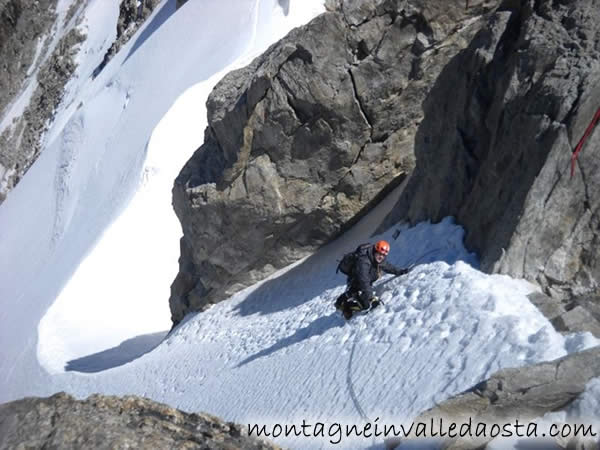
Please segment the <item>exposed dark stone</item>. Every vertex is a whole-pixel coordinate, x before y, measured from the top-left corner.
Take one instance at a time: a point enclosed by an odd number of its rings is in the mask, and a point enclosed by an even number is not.
[[[44,55],[43,49],[47,47],[49,43],[48,34],[56,18],[55,10],[56,6],[56,0],[42,0],[34,2],[23,0],[6,0],[0,2],[0,119],[4,116],[8,107],[15,99],[28,82],[33,82],[33,68],[38,67]],[[28,160],[30,151],[23,148],[15,149],[15,144],[11,138],[11,132],[8,128],[0,137],[0,204],[4,199],[7,193],[18,181],[30,164]],[[16,132],[12,135],[20,136],[21,132]],[[16,128],[24,126],[17,124]],[[36,59],[36,52],[40,55]]]
[[[37,87],[22,115],[12,122],[12,126],[8,126],[0,136],[0,173],[0,195],[0,202],[4,200],[6,195],[20,180],[25,173],[38,157],[41,150],[41,140],[43,135],[47,130],[63,97],[65,85],[70,79],[76,68],[74,58],[81,42],[86,38],[77,28],[72,28],[59,41],[54,51],[41,66],[37,75]]]
[[[360,2],[351,0],[327,5],[332,10],[295,30],[246,67],[227,75],[215,88],[207,102],[209,124],[204,143],[182,170],[174,185],[173,202],[184,231],[180,273],[172,287],[170,306],[175,324],[186,314],[222,299],[311,252],[340,233],[371,209],[383,194],[399,184],[412,171],[414,134],[423,114],[421,104],[443,66],[467,44],[483,22],[478,14],[490,10],[493,1],[465,13],[463,1],[392,1]]]
[[[385,225],[401,220],[416,222],[427,219],[437,221],[448,215],[454,216],[467,230],[466,245],[480,254],[482,269],[526,278],[539,284],[547,295],[570,302],[573,297],[596,296],[600,280],[600,257],[598,251],[600,219],[600,126],[593,132],[580,155],[574,177],[569,176],[571,153],[600,105],[600,33],[597,26],[600,21],[600,3],[596,0],[578,0],[567,2],[506,1],[473,40],[442,72],[424,103],[425,116],[416,135],[415,150],[417,166],[399,203]]]
[[[437,423],[441,418],[448,423],[454,422],[459,426],[470,421],[475,424],[480,422],[488,424],[503,423],[514,423],[517,418],[521,424],[540,417],[546,413],[563,409],[575,400],[584,390],[589,381],[600,376],[600,348],[594,348],[552,361],[521,368],[514,368],[502,370],[469,390],[451,398],[424,412],[414,419],[414,423],[422,422],[429,423],[432,419]],[[476,449],[483,448],[491,439],[489,432],[486,436],[449,439],[442,444],[443,449]],[[386,447],[394,448],[399,444],[399,440],[389,440]]]
[[[233,423],[226,423],[215,417],[205,414],[189,414],[150,400],[132,396],[120,397],[93,395],[84,401],[78,401],[63,393],[47,398],[28,398],[0,405],[0,448],[34,448],[38,449],[57,448],[92,448],[96,449],[137,448],[157,449],[164,448],[241,449],[278,449],[275,445],[248,436],[245,429]]]

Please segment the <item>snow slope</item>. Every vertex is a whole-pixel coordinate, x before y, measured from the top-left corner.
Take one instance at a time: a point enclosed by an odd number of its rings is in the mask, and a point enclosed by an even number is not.
[[[386,238],[392,242],[391,261],[402,266],[428,253],[420,265],[406,276],[385,280],[376,290],[386,305],[371,313],[346,322],[333,310],[333,300],[344,291],[344,277],[334,274],[335,259],[344,248],[352,248],[371,228],[363,223],[362,229],[281,272],[198,315],[192,316],[153,351],[125,365],[98,372],[83,374],[70,371],[53,375],[51,391],[65,389],[83,398],[94,391],[120,395],[133,392],[191,411],[206,411],[243,424],[273,424],[330,423],[361,424],[377,420],[381,425],[402,423],[441,400],[466,389],[504,367],[515,367],[555,358],[599,343],[587,333],[565,337],[555,332],[543,315],[525,297],[534,288],[528,283],[499,275],[487,276],[466,263],[477,263],[462,247],[463,230],[448,219],[437,225],[424,223],[403,231],[396,242],[391,237],[393,230],[376,238]],[[330,447],[336,436],[276,440],[281,444],[294,448]],[[363,448],[373,444],[369,439],[343,439],[336,447]],[[69,364],[98,364],[98,355],[89,355]]]
[[[42,155],[0,208],[0,315],[0,342],[16,344],[2,346],[0,353],[0,401],[20,397],[31,392],[32,381],[23,378],[21,373],[35,373],[45,385],[46,371],[39,369],[35,352],[39,344],[41,360],[48,351],[63,360],[110,347],[142,333],[157,337],[170,327],[168,307],[169,286],[177,272],[178,242],[182,232],[170,205],[170,191],[176,174],[202,141],[206,115],[204,104],[208,93],[224,72],[247,61],[296,25],[304,23],[322,10],[322,0],[294,2],[286,7],[276,0],[216,0],[190,1],[175,13],[175,0],[165,1],[133,38],[94,80],[90,77],[113,40],[119,3],[93,0],[86,5],[82,27],[89,36],[79,53],[80,65],[46,138]],[[132,313],[144,309],[144,317],[133,322]],[[157,339],[146,339],[146,350],[157,343]]]
[[[411,228],[403,226],[396,241],[391,230],[379,236],[371,236],[398,197],[398,189],[346,234],[316,253],[200,314],[190,316],[163,341],[169,324],[168,288],[177,270],[179,227],[170,206],[170,188],[178,170],[201,142],[206,118],[204,103],[209,90],[225,71],[244,63],[295,24],[306,22],[323,8],[320,2],[257,0],[192,0],[175,13],[173,1],[167,1],[96,79],[89,78],[111,40],[106,38],[117,14],[104,0],[91,1],[85,11],[88,39],[82,51],[82,64],[46,141],[48,147],[0,209],[0,401],[64,390],[81,398],[93,393],[142,395],[188,411],[205,411],[239,423],[286,424],[321,421],[330,424],[397,423],[408,420],[433,404],[467,388],[501,368],[519,366],[555,358],[599,344],[589,333],[561,337],[526,297],[535,287],[523,281],[477,271],[477,258],[462,247],[463,231],[448,218],[438,224],[423,223]],[[384,237],[392,243],[391,261],[399,265],[418,264],[407,276],[383,279],[376,289],[385,304],[373,312],[345,323],[331,305],[345,289],[345,277],[335,273],[336,259],[360,243]],[[280,444],[296,448],[332,447],[338,436],[276,439]],[[599,387],[591,382],[588,395],[564,415],[598,416],[600,407],[592,400]],[[335,447],[360,448],[381,445],[371,439],[341,439]]]

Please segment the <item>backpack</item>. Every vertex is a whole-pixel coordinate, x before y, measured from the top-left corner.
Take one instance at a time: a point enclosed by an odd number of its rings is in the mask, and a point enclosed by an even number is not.
[[[346,253],[342,258],[337,266],[336,273],[341,272],[346,275],[351,275],[356,261],[359,256],[366,253],[371,246],[371,243],[360,244],[353,252]]]

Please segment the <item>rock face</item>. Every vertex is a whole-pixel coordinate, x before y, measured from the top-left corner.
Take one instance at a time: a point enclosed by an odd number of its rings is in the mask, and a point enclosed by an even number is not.
[[[490,424],[508,422],[514,424],[516,419],[523,423],[542,416],[546,413],[563,409],[576,399],[584,390],[589,381],[600,376],[600,348],[594,348],[553,361],[517,369],[505,369],[466,392],[449,399],[418,416],[413,422],[430,423],[432,417],[436,424],[442,417],[449,422],[468,423],[470,417],[473,423],[480,422]],[[466,439],[448,440],[443,448],[454,449],[470,449],[483,448],[491,438],[470,439],[467,435]],[[399,442],[388,441],[388,448],[394,448]]]
[[[8,0],[0,3],[0,112],[4,109],[18,92],[27,75],[27,69],[33,64],[38,43],[37,41],[47,33],[56,17],[54,11],[56,4],[56,0],[42,0],[34,3],[24,0]]]
[[[480,17],[498,2],[480,3],[465,11],[464,1],[365,1],[329,2],[329,10],[305,26],[295,30],[246,67],[227,75],[215,88],[207,102],[209,125],[205,133],[205,143],[183,168],[173,187],[173,204],[185,232],[181,242],[180,271],[172,286],[170,304],[175,324],[187,313],[223,298],[310,253],[348,227],[402,181],[414,168],[413,147],[414,135],[423,115],[421,104],[440,71],[457,52],[465,47],[483,22]]]
[[[78,50],[78,45],[86,38],[78,29],[73,28],[61,39],[52,55],[44,62],[37,75],[38,86],[33,93],[29,105],[25,110],[22,116],[18,117],[0,136],[0,166],[4,167],[5,171],[0,189],[0,201],[4,200],[8,191],[14,187],[37,158],[42,148],[42,136],[48,130],[48,126],[54,116],[55,111],[63,98],[64,88],[76,69],[74,58]]]
[[[277,449],[274,445],[247,436],[243,428],[235,424],[223,422],[215,417],[203,414],[188,414],[149,400],[133,396],[117,397],[94,395],[83,401],[78,401],[62,392],[49,398],[28,398],[0,405],[0,448],[93,448],[97,449],[136,448],[152,449],[167,448],[240,449]]]
[[[597,294],[600,271],[598,248],[600,220],[600,127],[595,128],[579,157],[574,176],[570,177],[570,160],[572,151],[600,106],[600,1],[594,0],[541,2],[532,1],[505,1],[467,48],[444,69],[424,104],[425,114],[415,140],[416,168],[400,201],[385,225],[401,220],[416,222],[426,219],[435,221],[452,214],[467,230],[466,245],[480,253],[483,270],[505,273],[537,282],[549,296],[564,300],[564,309],[573,308],[568,302]]]
[[[20,91],[23,84],[27,79],[30,68],[40,62],[36,58],[36,51],[39,45],[43,47],[48,45],[46,37],[56,18],[55,12],[56,0],[42,0],[34,3],[24,0],[9,0],[0,2],[0,119],[8,105],[12,102]],[[29,165],[27,161],[27,151],[14,149],[14,145],[10,141],[10,133],[5,132],[0,135],[0,204],[4,199],[6,194],[18,181]]]

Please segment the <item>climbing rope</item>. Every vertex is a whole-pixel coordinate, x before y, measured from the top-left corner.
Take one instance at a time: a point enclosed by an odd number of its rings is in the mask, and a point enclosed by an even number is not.
[[[361,326],[360,330],[355,333],[355,337],[350,354],[347,371],[347,383],[350,395],[356,409],[362,419],[367,422],[371,422],[371,421],[362,408],[356,394],[354,390],[352,379],[352,364],[356,346],[358,339],[359,333],[364,330],[364,326]]]
[[[592,132],[595,126],[600,120],[600,108],[599,108],[587,128],[584,134],[578,143],[572,155],[571,160],[571,177],[573,177],[576,163],[579,154],[582,149],[585,142]]]

